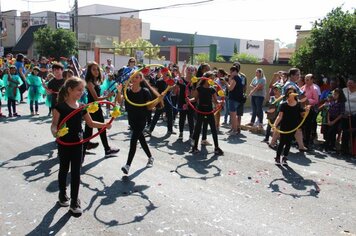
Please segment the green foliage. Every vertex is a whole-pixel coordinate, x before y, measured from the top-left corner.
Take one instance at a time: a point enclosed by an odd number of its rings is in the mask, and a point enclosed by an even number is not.
[[[134,57],[136,53],[136,51],[143,51],[144,53],[144,57],[147,58],[151,59],[164,60],[164,56],[162,59],[159,55],[160,51],[160,47],[158,45],[152,46],[154,45],[150,42],[139,37],[136,41],[132,42],[131,40],[127,40],[120,43],[114,42],[115,52],[116,53],[120,55],[126,56],[130,56]]]
[[[259,61],[259,59],[255,56],[250,54],[244,53],[236,53],[230,58],[230,62],[234,62],[237,61],[241,63],[258,63]]]
[[[194,63],[196,64],[200,64],[205,62],[209,62],[209,54],[207,53],[198,53],[200,54],[196,54],[194,57],[195,61]]]
[[[299,68],[305,73],[312,73],[318,75],[323,74],[329,76],[334,76],[338,74],[344,76],[352,74],[356,74],[356,25],[356,9],[354,9],[353,13],[345,12],[339,7],[332,10],[324,19],[316,21],[313,26],[310,37],[305,42],[295,53],[290,60],[290,64]]]
[[[74,32],[68,30],[62,29],[53,29],[49,27],[45,27],[40,29],[34,33],[35,47],[38,52],[41,56],[52,57],[59,61],[60,56],[68,57],[77,54],[77,41]]]
[[[222,62],[220,63],[225,62],[227,61],[222,57],[222,55],[221,54],[218,54],[216,58],[217,63],[218,62]]]

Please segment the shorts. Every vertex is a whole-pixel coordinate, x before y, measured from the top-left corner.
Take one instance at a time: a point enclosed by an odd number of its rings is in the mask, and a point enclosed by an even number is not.
[[[232,112],[236,112],[238,116],[243,116],[244,110],[244,104],[231,99],[228,100],[229,104],[229,111]]]

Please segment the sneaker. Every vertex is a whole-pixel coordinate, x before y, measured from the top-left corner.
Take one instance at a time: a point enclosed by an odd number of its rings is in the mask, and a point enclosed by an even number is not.
[[[153,157],[149,157],[151,158],[148,158],[148,161],[146,165],[147,168],[151,168],[153,165],[154,158]]]
[[[73,201],[71,201],[70,208],[69,210],[74,214],[82,214],[82,210],[80,205],[80,201],[79,199],[76,201],[71,200]]]
[[[272,145],[274,144],[269,144],[268,147],[274,150],[277,150],[278,146],[277,144]]]
[[[218,146],[216,149],[215,147],[214,153],[217,155],[223,155],[224,153]]]
[[[281,157],[275,157],[275,164],[277,165],[281,165],[280,158]]]
[[[146,128],[143,132],[145,137],[151,137],[152,135],[152,131],[151,131],[147,129]]]
[[[284,166],[288,166],[287,159],[288,161],[287,157],[284,156],[282,159],[282,165]]]
[[[31,116],[34,116],[36,114],[33,112],[31,112]]]
[[[208,140],[202,140],[201,143],[201,145],[206,146],[210,146],[213,145],[209,142],[208,141]]]
[[[41,115],[37,112],[34,114],[37,116]]]
[[[99,143],[97,142],[88,142],[86,149],[88,150],[97,148],[99,145]]]
[[[179,134],[178,140],[183,140],[183,133],[181,131]]]
[[[60,206],[64,207],[68,207],[69,205],[69,200],[70,200],[68,196],[67,197],[66,193],[62,194],[64,193],[59,193],[58,198],[58,202]]]
[[[13,117],[13,115],[11,113],[7,116],[9,117]]]
[[[22,116],[17,113],[14,113],[13,116],[16,117],[20,117]]]
[[[130,167],[129,165],[126,165],[122,167],[121,170],[122,170],[124,174],[128,174]]]
[[[113,149],[109,148],[111,149],[105,151],[105,156],[118,153],[120,150],[121,149]]]
[[[269,141],[269,140],[265,138],[266,139],[264,139],[260,142],[268,143]]]

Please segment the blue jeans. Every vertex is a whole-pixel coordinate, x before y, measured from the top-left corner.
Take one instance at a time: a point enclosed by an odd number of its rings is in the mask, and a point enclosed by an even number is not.
[[[251,123],[254,124],[257,116],[260,124],[263,124],[263,105],[264,97],[258,96],[252,96],[251,99],[252,115],[251,119]]]

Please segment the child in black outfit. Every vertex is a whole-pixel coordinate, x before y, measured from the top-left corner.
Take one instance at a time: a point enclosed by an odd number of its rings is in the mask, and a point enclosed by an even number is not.
[[[289,131],[295,129],[300,123],[303,116],[304,112],[310,108],[308,105],[305,110],[301,105],[296,98],[298,95],[293,87],[289,87],[286,92],[286,98],[287,98],[286,102],[282,103],[280,106],[278,117],[274,123],[273,127],[278,127],[280,124],[280,131]],[[283,165],[287,165],[287,157],[289,153],[291,142],[294,136],[295,131],[287,134],[280,133],[280,141],[275,159],[276,165],[280,165],[282,150],[283,154],[282,163]]]
[[[138,139],[144,151],[148,157],[148,161],[146,167],[151,168],[153,164],[154,159],[151,154],[144,136],[143,132],[145,128],[147,120],[146,117],[148,113],[147,111],[153,109],[156,105],[162,101],[163,95],[158,93],[154,88],[152,88],[148,81],[144,79],[142,72],[138,72],[130,81],[132,85],[131,87],[127,89],[127,96],[130,101],[137,104],[142,104],[146,103],[151,100],[151,95],[150,90],[156,97],[160,97],[155,102],[147,106],[139,107],[133,105],[126,101],[125,100],[125,105],[128,116],[128,121],[132,131],[130,143],[130,147],[127,161],[125,166],[120,169],[126,174],[128,174],[129,170],[135,154],[137,145]],[[120,104],[123,98],[121,94],[121,90],[122,89],[118,88],[118,94],[117,99]],[[144,86],[140,83],[144,83]]]
[[[58,153],[60,164],[58,177],[59,189],[59,204],[64,207],[69,206],[69,199],[66,193],[66,184],[69,167],[71,167],[71,196],[70,211],[75,214],[81,214],[82,212],[78,197],[80,181],[80,172],[82,160],[82,153],[83,145],[81,144],[70,146],[65,146],[58,143]],[[77,102],[80,98],[84,91],[85,85],[85,81],[76,77],[72,77],[67,80],[60,90],[58,96],[58,101],[53,110],[53,117],[51,127],[51,131],[54,137],[58,137],[58,126],[64,118],[72,112],[80,107],[80,104]],[[98,128],[105,128],[103,127],[111,128],[111,124],[96,122],[92,120],[90,115],[84,109],[66,122],[66,126],[69,132],[59,139],[64,142],[76,142],[82,140],[83,132],[81,124],[83,117],[89,127]]]
[[[216,106],[218,103],[216,92],[216,90],[209,85],[207,78],[202,77],[200,82],[194,94],[194,98],[192,100],[196,101],[198,105],[197,106],[198,109],[203,112],[211,112],[213,109],[213,101]],[[194,140],[194,145],[191,152],[196,153],[198,152],[198,148],[197,148],[201,131],[202,125],[205,119],[208,124],[209,124],[213,138],[214,142],[215,149],[214,153],[217,155],[223,155],[223,151],[219,148],[216,128],[214,114],[205,115],[198,113],[197,116],[197,121],[194,130],[193,138]]]

